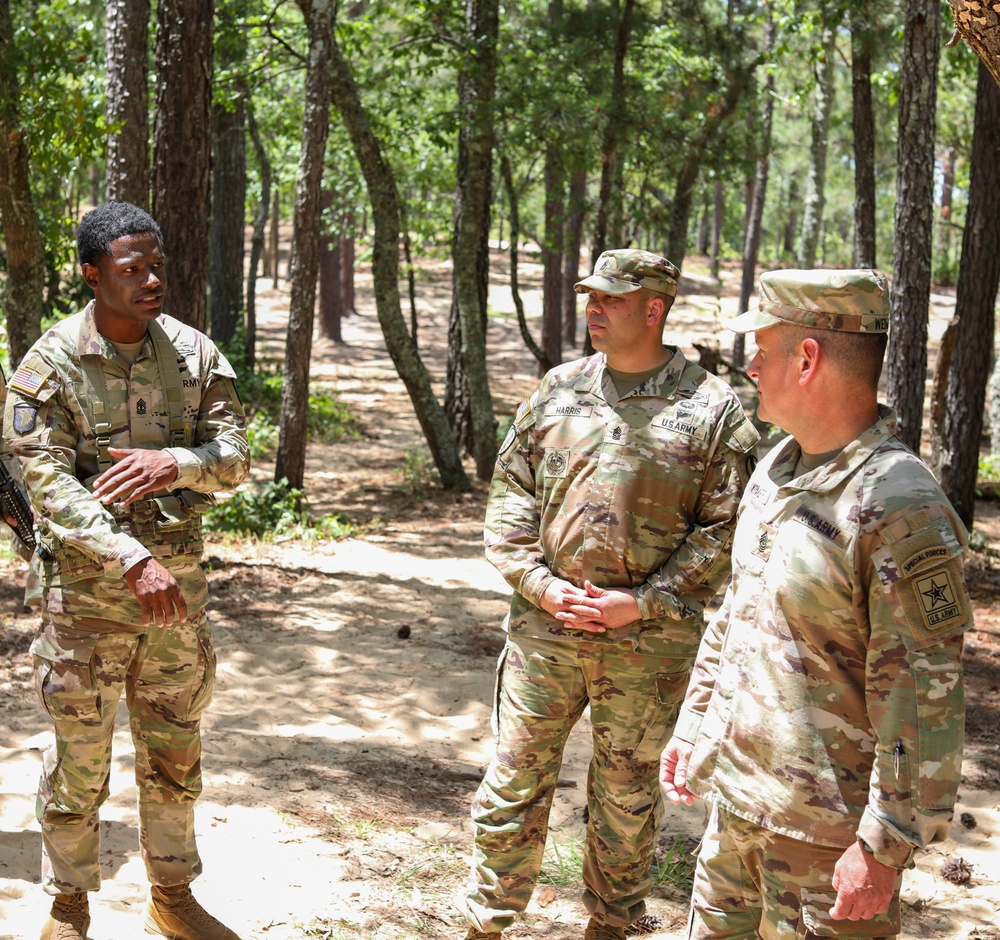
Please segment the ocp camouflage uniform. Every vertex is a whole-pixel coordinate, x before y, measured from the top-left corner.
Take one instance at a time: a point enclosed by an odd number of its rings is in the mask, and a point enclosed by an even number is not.
[[[540,869],[549,812],[567,735],[589,702],[593,727],[594,754],[588,779],[588,824],[584,864],[585,906],[603,921],[623,926],[641,915],[651,883],[649,871],[662,812],[657,786],[657,758],[670,733],[702,629],[703,610],[728,574],[732,527],[757,435],[730,387],[668,347],[668,360],[658,373],[621,398],[600,354],[563,365],[545,375],[538,390],[522,404],[500,452],[491,488],[485,528],[487,556],[514,589],[506,624],[508,639],[499,664],[495,713],[496,751],[472,806],[476,845],[468,888],[459,906],[478,929],[501,930],[526,908]],[[598,586],[632,589],[642,620],[602,635],[575,630],[537,606],[549,582],[557,576],[581,587],[588,578]]]
[[[249,451],[244,416],[230,364],[205,335],[165,315],[150,323],[145,342],[132,367],[96,329],[92,305],[57,324],[34,345],[11,380],[3,432],[19,458],[36,513],[39,548],[30,566],[28,599],[42,607],[43,631],[33,644],[39,697],[55,725],[56,742],[45,755],[37,809],[43,835],[43,883],[50,894],[96,890],[100,883],[98,809],[107,797],[114,715],[124,687],[135,745],[142,853],[150,881],[161,886],[190,882],[202,870],[194,837],[193,804],[201,789],[199,720],[212,695],[216,661],[206,615],[207,583],[199,563],[202,551],[201,512],[209,505],[208,494],[237,486],[249,471]],[[91,493],[94,479],[111,463],[107,447],[166,449],[177,459],[178,476],[170,486],[127,507],[102,505]],[[176,578],[188,608],[187,622],[143,627],[141,607],[122,577],[126,569],[152,555]]]
[[[828,913],[837,896],[830,883],[835,860],[858,839],[880,862],[901,869],[911,865],[915,849],[947,836],[960,775],[964,717],[961,661],[962,633],[973,622],[963,577],[964,528],[926,466],[894,436],[895,416],[880,405],[880,420],[829,462],[795,477],[801,450],[793,438],[786,439],[759,464],[747,488],[734,541],[732,581],[723,604],[704,637],[675,735],[695,745],[688,773],[688,788],[716,804],[695,886],[692,937],[755,937],[754,916],[767,919],[772,937],[891,937],[899,928],[898,891],[888,914],[866,921],[831,920]],[[804,870],[793,875],[783,867],[760,875],[774,892],[753,916],[746,885],[732,866],[733,852],[748,851],[755,859],[790,859],[765,848],[771,840],[801,841]]]

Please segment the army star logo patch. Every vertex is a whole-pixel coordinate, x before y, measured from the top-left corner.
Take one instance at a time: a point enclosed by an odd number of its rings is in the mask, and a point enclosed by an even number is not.
[[[950,574],[947,570],[939,570],[934,573],[919,579],[915,583],[915,591],[920,601],[925,621],[930,628],[938,627],[961,616]]]

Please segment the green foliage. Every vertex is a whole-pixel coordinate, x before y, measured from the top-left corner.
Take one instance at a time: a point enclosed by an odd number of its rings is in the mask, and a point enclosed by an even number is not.
[[[407,451],[399,468],[402,480],[401,487],[402,491],[414,497],[421,497],[429,490],[440,487],[440,477],[430,456],[424,449],[416,448]]]
[[[982,483],[1000,483],[1000,454],[981,455],[978,462],[977,480]]]
[[[362,528],[339,515],[313,518],[304,492],[289,485],[288,481],[284,479],[277,482],[269,482],[257,488],[240,490],[229,499],[210,510],[203,521],[208,531],[225,532],[244,537],[253,537],[264,540],[295,538],[305,540],[336,539],[357,535],[362,532]]]
[[[258,360],[254,369],[248,367],[244,350],[243,332],[241,328],[225,353],[237,374],[237,386],[249,419],[248,432],[250,436],[253,456],[266,456],[277,444],[280,419],[283,378],[281,363],[274,359]],[[317,389],[309,393],[307,423],[307,434],[311,440],[326,443],[333,443],[348,438],[360,436],[362,432],[357,418],[348,406],[327,389]]]
[[[692,888],[695,864],[695,857],[688,849],[684,839],[675,839],[667,848],[663,856],[657,855],[652,867],[652,874],[654,885],[665,885],[689,892]]]
[[[570,838],[561,842],[551,837],[547,842],[538,883],[560,886],[572,886],[580,884],[584,847],[583,841],[577,838]]]

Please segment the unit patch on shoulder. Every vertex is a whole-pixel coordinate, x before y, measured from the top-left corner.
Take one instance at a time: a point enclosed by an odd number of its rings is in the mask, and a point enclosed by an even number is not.
[[[15,431],[19,434],[26,434],[34,430],[38,408],[37,406],[20,403],[16,403],[13,407],[13,415],[12,424]]]
[[[950,568],[941,568],[930,574],[914,580],[914,591],[920,603],[924,621],[928,629],[936,630],[963,618],[963,613],[953,581],[953,574]]]
[[[47,376],[22,366],[18,368],[9,382],[8,387],[22,392],[33,397],[37,395],[39,391],[47,380]]]

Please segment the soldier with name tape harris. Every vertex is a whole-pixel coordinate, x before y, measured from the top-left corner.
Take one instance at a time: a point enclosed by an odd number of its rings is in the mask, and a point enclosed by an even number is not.
[[[676,729],[662,756],[661,780],[666,797],[676,804],[702,796],[714,805],[697,863],[688,937],[692,940],[805,940],[816,937],[892,938],[898,933],[900,876],[921,846],[947,836],[960,776],[964,722],[961,655],[963,633],[973,622],[962,569],[967,533],[928,467],[894,436],[895,414],[876,400],[890,317],[885,275],[873,270],[785,270],[761,275],[759,306],[729,324],[737,332],[755,332],[758,351],[747,372],[758,381],[759,416],[790,433],[757,466],[746,490],[734,539],[732,580],[721,608],[705,633]]]
[[[731,535],[757,434],[730,387],[661,342],[664,322],[677,290],[679,271],[668,260],[645,250],[606,251],[576,291],[588,294],[587,323],[597,354],[553,368],[519,409],[499,454],[490,491],[485,528],[486,554],[513,589],[494,705],[495,752],[471,807],[476,840],[468,885],[458,903],[470,925],[468,938],[497,937],[526,907],[539,874],[550,809],[567,735],[589,704],[595,752],[588,779],[588,822],[583,864],[584,902],[591,914],[586,940],[624,937],[625,927],[643,914],[661,812],[656,763],[673,724],[703,627],[703,610],[728,576]]]

